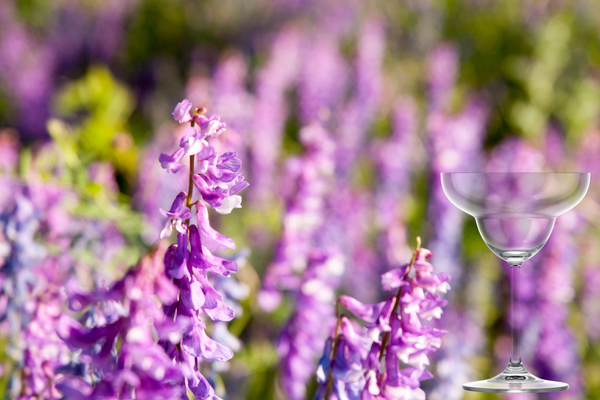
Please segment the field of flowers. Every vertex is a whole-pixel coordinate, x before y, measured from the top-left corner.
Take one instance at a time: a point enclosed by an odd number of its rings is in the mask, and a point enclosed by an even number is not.
[[[600,3],[594,0],[157,0],[1,0],[0,5],[0,399],[172,399],[351,400],[600,399],[600,87]],[[523,360],[530,371],[544,378],[570,383],[570,390],[550,394],[502,395],[464,392],[462,383],[491,377],[505,368],[511,348],[510,271],[483,243],[474,220],[452,205],[441,190],[440,173],[454,171],[583,171],[592,173],[591,188],[582,203],[558,219],[547,245],[522,267],[519,293]]]

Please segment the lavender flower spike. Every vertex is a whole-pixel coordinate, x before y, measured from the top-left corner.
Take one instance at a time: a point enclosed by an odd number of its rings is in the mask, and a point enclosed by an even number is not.
[[[210,227],[207,205],[222,214],[228,214],[235,208],[241,207],[241,197],[237,194],[248,186],[240,172],[241,162],[236,152],[219,153],[207,140],[219,136],[225,129],[225,124],[221,122],[219,116],[204,117],[205,109],[196,109],[193,116],[188,119],[190,104],[185,99],[172,114],[180,122],[190,121],[177,151],[190,156],[189,179],[201,197],[193,202],[194,193],[180,192],[174,201],[170,211],[160,210],[168,219],[160,237],[171,235],[173,225],[178,229],[177,243],[170,246],[164,257],[165,271],[172,280],[178,294],[173,301],[165,302],[164,309],[169,325],[186,326],[179,340],[174,343],[162,336],[159,343],[167,351],[171,365],[181,365],[185,378],[175,384],[184,394],[188,389],[199,399],[218,400],[214,389],[200,372],[198,364],[203,361],[214,361],[225,362],[233,357],[233,350],[208,336],[207,329],[210,321],[219,322],[219,329],[212,329],[222,336],[227,330],[222,324],[233,319],[235,315],[233,308],[215,288],[220,276],[226,277],[238,270],[237,262],[214,256],[211,251],[236,247],[232,240]],[[190,224],[191,210],[195,205],[197,225]],[[229,338],[229,343],[240,344]]]

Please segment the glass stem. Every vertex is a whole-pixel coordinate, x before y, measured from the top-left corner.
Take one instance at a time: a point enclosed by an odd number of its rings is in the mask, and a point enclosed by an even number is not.
[[[512,321],[511,325],[512,331],[512,346],[510,362],[512,364],[518,364],[521,362],[520,347],[520,309],[519,305],[520,283],[520,270],[521,264],[511,265],[512,286],[511,293],[511,315]]]

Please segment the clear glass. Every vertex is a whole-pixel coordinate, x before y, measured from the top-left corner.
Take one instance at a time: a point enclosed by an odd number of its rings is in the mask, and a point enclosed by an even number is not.
[[[508,393],[547,392],[566,390],[570,386],[566,383],[544,380],[529,373],[523,365],[520,357],[519,336],[516,327],[520,326],[516,295],[519,289],[521,264],[536,254],[544,246],[551,234],[556,218],[576,206],[586,194],[590,183],[590,173],[457,173],[441,173],[442,187],[449,200],[457,207],[475,218],[480,234],[491,251],[511,266],[512,286],[511,304],[512,310],[512,347],[510,359],[505,370],[494,378],[463,384],[463,388],[470,391]]]

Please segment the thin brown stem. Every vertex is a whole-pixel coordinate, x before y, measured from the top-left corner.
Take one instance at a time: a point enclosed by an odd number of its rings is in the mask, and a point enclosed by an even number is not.
[[[402,277],[402,280],[406,279],[416,259],[419,250],[421,245],[421,237],[416,237],[417,245],[413,254],[410,262],[405,272]],[[386,332],[383,337],[380,352],[379,360],[381,364],[381,362],[385,353],[385,349],[390,339],[391,334],[390,332]],[[394,307],[391,315],[397,314],[400,310],[401,313],[401,303],[402,287],[400,287],[396,296]]]
[[[333,362],[336,356],[338,345],[339,333],[341,326],[341,318],[342,316],[339,311],[339,303],[340,305],[339,299],[335,302],[336,308],[336,312],[337,322],[335,331],[334,336],[334,340],[333,347],[327,379],[328,385],[327,383],[327,388],[326,393],[324,399],[328,400],[331,393],[333,381],[332,383],[332,376]]]
[[[192,203],[193,185],[193,181],[192,177],[194,173],[194,167],[195,155],[190,155],[189,182],[188,191],[186,201],[186,206],[191,209]],[[190,222],[190,218],[185,221],[185,224],[189,227]]]

